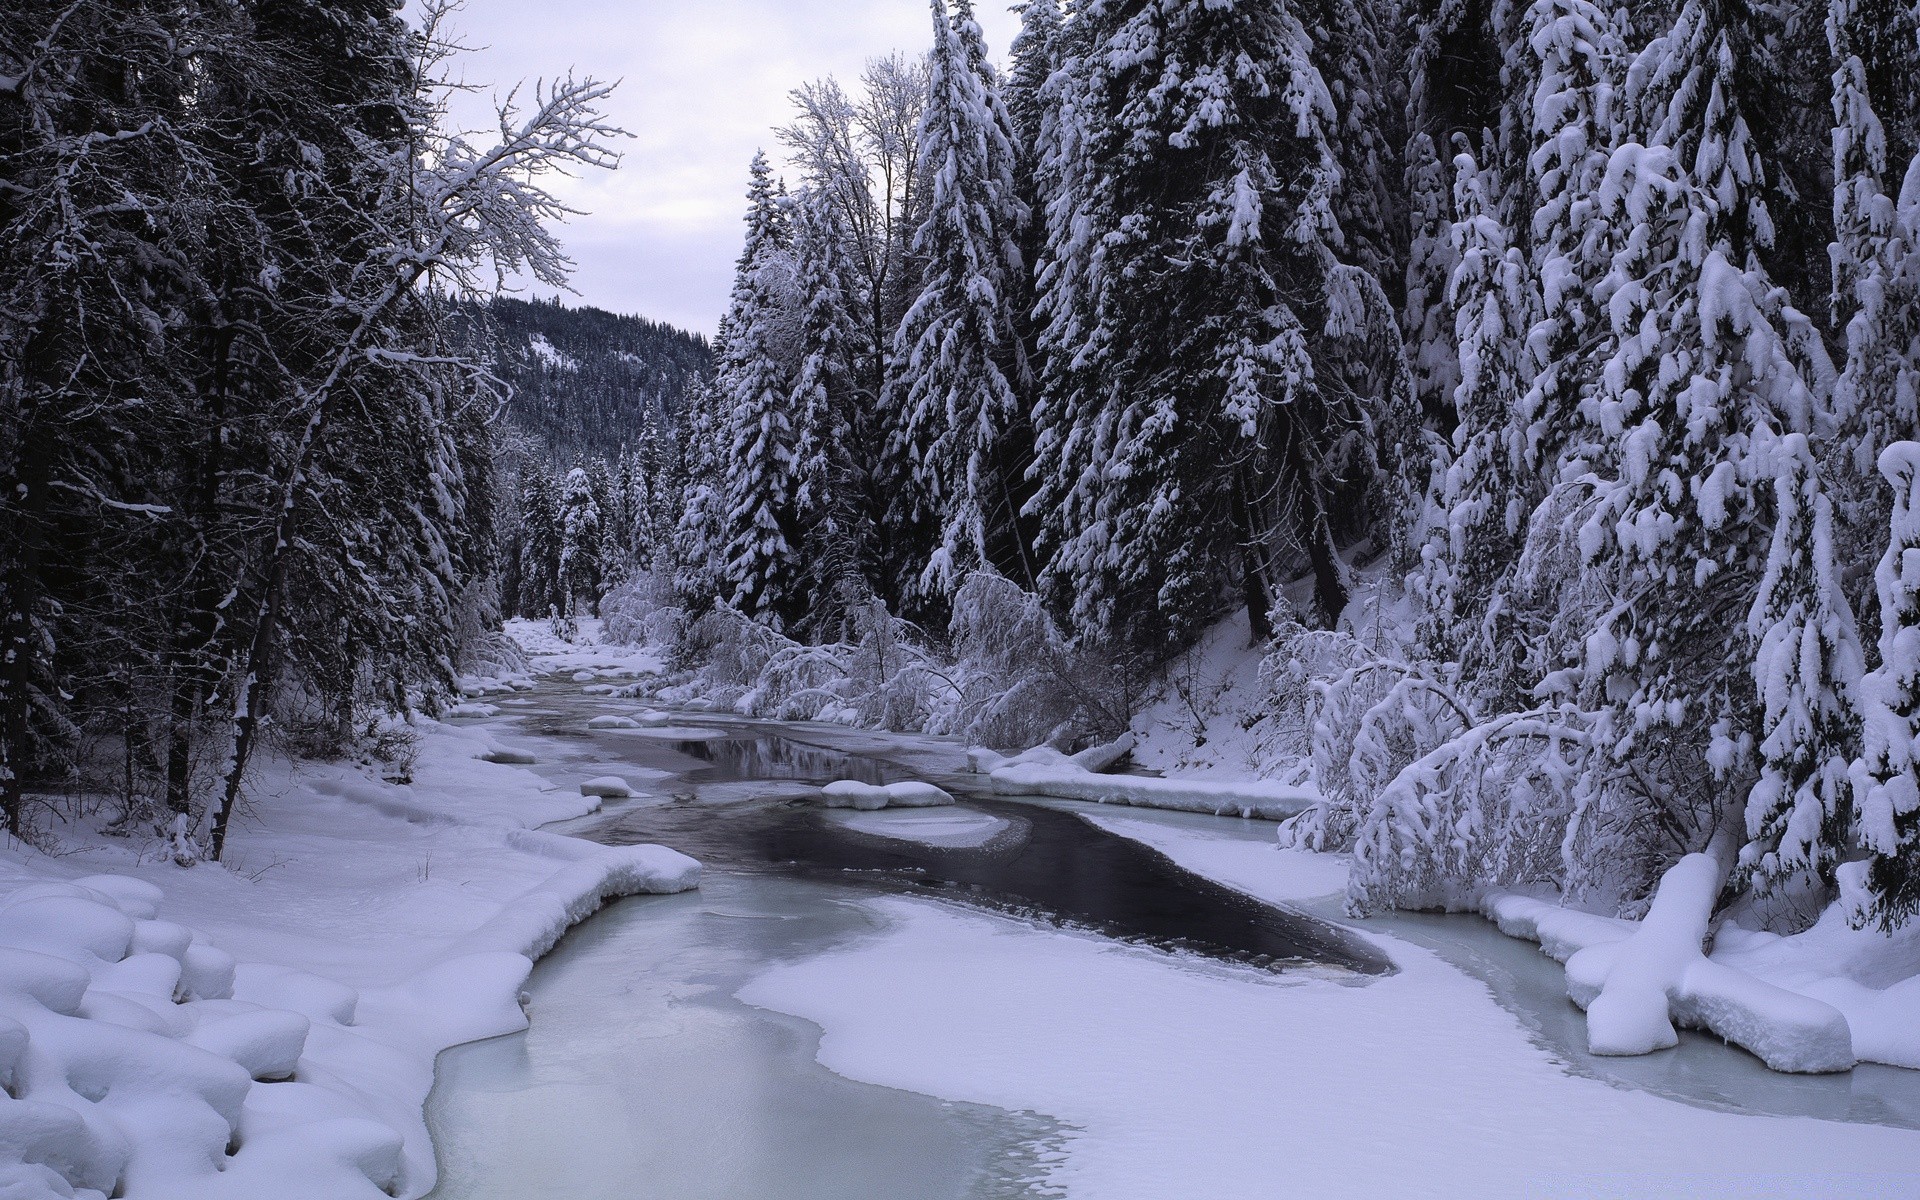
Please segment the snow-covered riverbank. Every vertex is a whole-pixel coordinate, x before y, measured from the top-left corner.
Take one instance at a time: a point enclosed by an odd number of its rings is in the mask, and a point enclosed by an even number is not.
[[[228,863],[182,869],[168,862],[158,839],[108,838],[89,828],[63,829],[57,856],[10,847],[0,852],[0,1195],[10,1200],[123,1197],[127,1200],[327,1200],[422,1195],[434,1186],[435,1160],[421,1112],[441,1049],[525,1027],[518,998],[533,959],[611,896],[691,889],[700,875],[695,861],[659,846],[610,848],[538,831],[537,826],[589,812],[599,800],[549,785],[527,769],[482,760],[516,757],[485,731],[424,722],[412,786],[396,785],[352,765],[280,763],[262,777],[229,846]]]

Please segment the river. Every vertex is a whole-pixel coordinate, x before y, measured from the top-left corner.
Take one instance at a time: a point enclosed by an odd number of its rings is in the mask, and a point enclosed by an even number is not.
[[[443,1173],[435,1200],[516,1200],[537,1196],[756,1200],[1040,1196],[1066,1132],[1047,1115],[953,1102],[842,1078],[818,1063],[819,1028],[736,1000],[739,989],[770,968],[811,958],[879,932],[867,897],[922,896],[1205,960],[1225,969],[1273,974],[1308,971],[1364,983],[1393,968],[1374,943],[1351,929],[1331,900],[1275,909],[1181,870],[1159,854],[1080,819],[1085,805],[988,797],[948,743],[690,714],[664,730],[587,730],[589,717],[636,708],[549,685],[490,723],[539,751],[541,772],[563,787],[593,775],[624,774],[653,793],[558,828],[610,844],[661,842],[698,857],[709,867],[700,892],[620,901],[575,931],[537,967],[528,989],[529,1032],[457,1048],[442,1056],[429,1114]],[[1642,1059],[1595,1059],[1585,1053],[1580,1015],[1566,1002],[1558,966],[1476,918],[1403,915],[1365,927],[1427,948],[1477,978],[1568,1071],[1703,1107],[1920,1128],[1920,1073],[1873,1067],[1826,1078],[1777,1076],[1741,1052],[1689,1034],[1681,1048]],[[924,778],[963,796],[957,808],[871,815],[818,809],[810,786],[843,777],[878,783]],[[1271,840],[1267,823],[1125,809],[1127,816],[1249,840]]]

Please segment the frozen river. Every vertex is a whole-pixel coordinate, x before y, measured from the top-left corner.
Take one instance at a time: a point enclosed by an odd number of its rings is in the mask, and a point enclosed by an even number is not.
[[[1237,1113],[1206,1120],[1229,1150],[1200,1147],[1192,1137],[1138,1160],[1140,1136],[1101,1140],[1164,1083],[1164,1104],[1283,1105],[1289,1084],[1272,1078],[1297,1061],[1303,1090],[1341,1047],[1307,1031],[1352,998],[1354,1054],[1386,1056],[1399,1031],[1365,1013],[1426,971],[1465,977],[1498,1026],[1503,1053],[1529,1059],[1494,1090],[1566,1090],[1571,1110],[1730,1143],[1776,1128],[1814,1146],[1878,1145],[1897,1128],[1920,1129],[1920,1073],[1878,1067],[1818,1078],[1781,1076],[1706,1038],[1642,1060],[1591,1059],[1556,965],[1475,918],[1399,917],[1363,926],[1447,964],[1394,973],[1380,945],[1347,927],[1331,898],[1274,909],[1189,873],[1143,845],[1080,819],[1080,805],[965,798],[960,808],[853,814],[815,809],[799,783],[926,778],[959,789],[953,748],[834,730],[688,717],[673,729],[586,731],[590,716],[628,708],[554,691],[497,720],[503,734],[529,734],[556,785],[622,772],[656,794],[613,804],[567,831],[613,843],[661,841],[701,858],[710,869],[699,893],[622,901],[574,932],[537,969],[529,986],[531,1030],[444,1054],[429,1113],[443,1169],[437,1198],[867,1198],[1175,1195],[1152,1172],[1189,1180],[1181,1155],[1230,1156]],[[1846,1172],[1724,1195],[1909,1195],[1912,1176]],[[1270,842],[1270,824],[1128,810],[1125,816],[1179,835]],[[1267,1148],[1246,1146],[1246,1163],[1191,1196],[1323,1194],[1278,1186]],[[1505,1195],[1493,1179],[1437,1179],[1417,1161],[1440,1150],[1411,1134],[1405,1152],[1427,1186],[1402,1194]],[[1269,1020],[1284,1033],[1292,999],[1314,1000],[1290,1031],[1311,1041],[1311,1056],[1257,1043],[1248,1026]],[[1722,1195],[1679,1181],[1672,1190],[1557,1191],[1516,1175],[1526,1195]],[[1608,1160],[1604,1140],[1572,1142],[1560,1158],[1584,1180]],[[1463,1102],[1477,1068],[1471,1046],[1457,1071]],[[1217,1024],[1219,1037],[1187,1050],[1173,1043]],[[1102,1025],[1110,1023],[1091,1055],[1067,1048]],[[1079,1111],[1079,1091],[1103,1093],[1101,1103]],[[1276,1113],[1252,1113],[1251,1130],[1272,1125]],[[1798,1119],[1729,1122],[1733,1113]],[[1448,1070],[1441,1055],[1408,1071]],[[901,1008],[929,1013],[916,1028]]]

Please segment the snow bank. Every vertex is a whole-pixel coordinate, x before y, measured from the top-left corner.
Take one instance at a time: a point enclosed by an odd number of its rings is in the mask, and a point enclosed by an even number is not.
[[[829,808],[849,808],[868,811],[890,808],[915,808],[951,805],[956,803],[951,795],[934,785],[922,782],[907,782],[888,785],[873,785],[850,780],[831,783],[821,789],[822,803]]]
[[[263,1197],[380,1197],[399,1193],[403,1180],[403,1137],[343,1094],[297,1080],[313,1022],[299,1013],[235,998],[231,960],[222,972],[205,969],[220,954],[188,929],[152,919],[162,894],[137,880],[92,877],[71,883],[31,884],[0,898],[0,1083],[0,1194],[15,1196]],[[189,978],[189,951],[198,948],[201,968]]]
[[[236,963],[196,930],[156,918],[165,896],[151,882],[111,876],[29,883],[0,897],[0,1195],[258,1200],[262,1197],[340,1200],[421,1194],[433,1185],[433,1160],[419,1116],[437,1054],[448,1046],[525,1028],[517,997],[531,966],[566,930],[615,896],[682,891],[697,886],[700,868],[693,860],[658,846],[606,848],[534,831],[514,831],[509,838],[523,849],[566,864],[508,903],[495,917],[395,986],[357,990],[294,968]]]
[[[498,743],[483,729],[422,722],[414,785],[393,785],[345,764],[268,764],[230,844],[230,867],[174,868],[129,838],[102,838],[83,825],[62,830],[70,852],[56,858],[0,847],[0,1196],[9,1200],[126,1195],[133,1200],[344,1200],[422,1196],[434,1186],[435,1159],[423,1114],[437,1055],[449,1046],[525,1028],[518,996],[533,962],[573,924],[616,895],[684,890],[698,884],[699,865],[663,847],[607,848],[530,827],[590,811],[598,801],[549,787],[538,775],[475,760]]]
[[[663,673],[664,665],[656,649],[602,642],[602,624],[598,619],[580,618],[575,639],[570,642],[555,635],[550,622],[515,618],[506,622],[506,632],[528,655],[536,672],[564,676],[583,684],[609,680],[629,680]]]
[[[1094,802],[1263,819],[1280,820],[1305,810],[1320,799],[1313,787],[1260,780],[1240,781],[1099,774],[1072,762],[1055,765],[1015,764],[992,770],[989,776],[994,793],[1005,795],[1036,795]]]
[[[514,832],[510,839],[518,847],[571,862],[551,877],[509,902],[495,918],[456,945],[460,953],[509,952],[536,959],[552,948],[566,931],[613,899],[629,895],[677,893],[696,889],[701,875],[701,864],[687,856],[658,845],[603,847],[570,838],[530,830]]]

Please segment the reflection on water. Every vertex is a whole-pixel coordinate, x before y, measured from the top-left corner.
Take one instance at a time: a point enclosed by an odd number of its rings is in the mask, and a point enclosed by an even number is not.
[[[879,761],[806,745],[777,735],[673,742],[676,752],[710,763],[720,778],[731,780],[793,780],[819,784],[847,779],[874,785],[907,781],[912,775],[903,769]]]
[[[582,834],[612,845],[657,842],[674,846],[711,865],[893,892],[927,892],[1000,911],[1016,912],[1170,950],[1183,950],[1275,970],[1310,962],[1375,974],[1390,968],[1386,958],[1334,924],[1267,906],[1180,868],[1137,841],[1113,835],[1068,813],[1012,802],[972,798],[964,806],[1004,819],[1011,830],[981,847],[943,847],[869,835],[830,820],[809,800],[717,807],[692,801],[633,810]]]

